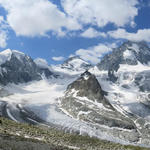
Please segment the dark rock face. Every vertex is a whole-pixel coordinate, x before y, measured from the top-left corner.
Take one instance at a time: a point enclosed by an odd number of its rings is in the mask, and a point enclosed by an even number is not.
[[[40,74],[44,74],[46,78],[50,78],[52,75],[55,76],[48,68],[40,68],[39,66]]]
[[[130,41],[123,43],[119,48],[115,48],[112,52],[113,53],[108,54],[103,57],[101,61],[97,66],[100,70],[107,70],[109,74],[109,77],[114,77],[110,80],[115,81],[117,79],[114,75],[114,73],[115,71],[116,73],[120,66],[120,64],[137,65],[138,63],[138,61],[143,64],[147,64],[150,60],[150,49],[146,43],[144,42],[133,42]],[[126,58],[124,57],[124,53],[127,49],[133,56],[130,57],[132,58]]]
[[[5,63],[1,65],[1,71],[2,73],[0,75],[0,83],[6,85],[8,83],[16,83],[14,84],[28,82],[34,80],[40,80],[41,78],[40,73],[38,68],[31,58],[25,55],[20,59],[19,59],[12,53],[11,59],[10,60],[5,62]]]
[[[135,84],[139,87],[140,91],[145,92],[150,92],[150,71],[143,71],[145,72],[141,72],[136,75],[134,80]]]
[[[92,100],[94,101],[95,100],[101,101],[102,100],[104,96],[104,92],[102,90],[100,85],[95,76],[90,73],[90,72],[87,71],[82,74],[80,75],[82,76],[68,86],[67,90],[76,89],[74,90],[78,91],[77,96],[83,97],[87,97]]]

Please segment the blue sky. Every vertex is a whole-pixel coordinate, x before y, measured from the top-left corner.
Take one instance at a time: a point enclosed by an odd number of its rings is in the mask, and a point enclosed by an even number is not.
[[[49,64],[56,64],[60,63],[65,59],[73,55],[79,55],[81,58],[94,64],[98,63],[101,57],[102,57],[122,42],[126,40],[140,41],[143,40],[150,43],[150,0],[78,0],[29,0],[31,1],[23,0],[0,0],[0,51],[4,50],[8,48],[18,50],[23,52],[35,59],[40,57],[41,58],[46,59]]]

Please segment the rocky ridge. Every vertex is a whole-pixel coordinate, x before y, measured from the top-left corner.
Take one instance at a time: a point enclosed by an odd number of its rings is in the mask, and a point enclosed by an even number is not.
[[[115,109],[113,107],[105,97],[104,95],[105,93],[101,88],[101,87],[96,78],[96,77],[87,71],[81,75],[78,79],[69,85],[66,91],[65,95],[61,100],[61,107],[69,114],[74,118],[82,120],[90,124],[100,130],[103,130],[104,132],[109,132],[110,136],[119,138],[118,137],[122,140],[126,140],[131,142],[137,142],[139,137],[139,134],[135,125],[131,118],[127,118],[129,117],[123,115]],[[107,131],[106,130],[105,126],[106,128],[107,126]]]
[[[28,56],[21,52],[14,50],[13,50],[8,49],[0,53],[0,83],[4,85],[8,84],[9,83],[13,83],[17,84],[20,83],[24,83],[35,80],[40,80],[42,79],[41,75],[44,74],[47,78],[54,74],[49,70],[46,68],[42,68],[35,64],[35,63],[32,58]]]

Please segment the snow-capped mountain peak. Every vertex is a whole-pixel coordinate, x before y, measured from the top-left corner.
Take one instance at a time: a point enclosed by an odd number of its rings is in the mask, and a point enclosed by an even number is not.
[[[73,56],[75,57],[71,57],[65,61],[64,62],[63,64],[55,66],[52,66],[53,70],[58,71],[56,72],[61,72],[67,74],[73,74],[71,75],[76,74],[80,74],[89,69],[93,66],[92,65],[82,59],[78,56]]]
[[[120,68],[120,65],[125,64],[131,66],[140,64],[147,65],[150,61],[150,49],[146,43],[144,42],[136,42],[128,41],[124,43],[118,48],[115,48],[112,52],[112,53],[106,55],[102,58],[101,62],[97,65],[100,70],[116,71]]]
[[[0,53],[0,65],[6,62],[6,61],[11,59],[12,51],[9,49],[7,49],[1,52]]]
[[[91,65],[90,64],[79,57],[77,56],[73,56],[75,57],[72,57],[67,60],[62,64],[62,68],[68,68],[66,69],[76,70],[87,69],[91,67]]]
[[[28,60],[29,58],[30,57],[24,54],[24,53],[17,50],[12,50],[12,54],[19,60],[20,60],[21,62],[22,58],[26,57]]]
[[[22,58],[27,57],[25,58],[29,59],[29,57],[23,53],[19,51],[15,50],[7,49],[1,52],[0,53],[0,65],[5,63],[7,61],[11,61],[9,60],[13,57],[12,56],[16,57],[19,61],[22,61]]]

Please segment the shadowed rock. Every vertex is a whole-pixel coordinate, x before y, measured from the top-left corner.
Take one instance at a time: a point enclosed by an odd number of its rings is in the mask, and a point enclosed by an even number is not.
[[[104,92],[103,92],[99,83],[95,76],[90,73],[90,72],[87,71],[82,74],[80,75],[82,76],[68,86],[67,90],[69,90],[69,91],[73,89],[75,89],[77,92],[78,90],[77,95],[78,96],[83,97],[87,97],[91,100],[96,101],[94,100],[101,101],[102,101],[104,96]]]

